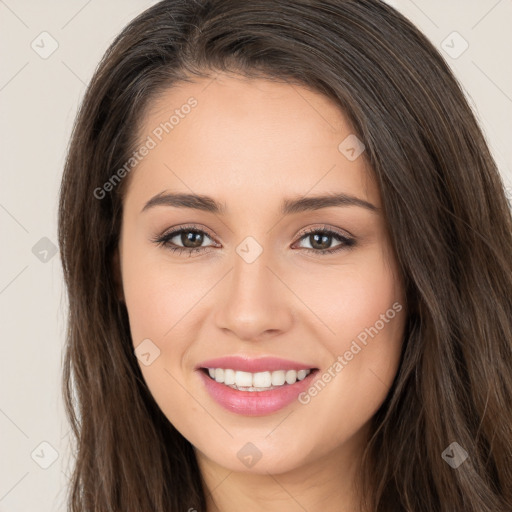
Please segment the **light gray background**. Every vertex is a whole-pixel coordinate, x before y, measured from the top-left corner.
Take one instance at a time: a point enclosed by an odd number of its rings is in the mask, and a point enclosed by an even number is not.
[[[57,245],[57,213],[58,193],[64,159],[72,124],[87,83],[105,50],[126,23],[155,2],[142,0],[109,1],[63,0],[43,1],[29,0],[0,0],[0,35],[2,63],[0,69],[0,123],[1,157],[0,220],[2,244],[0,267],[1,352],[0,365],[0,512],[64,511],[69,463],[69,429],[63,410],[60,392],[61,367],[67,304],[58,252],[52,256],[52,247]],[[512,189],[512,150],[510,142],[512,118],[512,74],[510,66],[512,35],[512,0],[389,0],[417,25],[441,51],[462,83],[481,123],[510,193]],[[58,48],[45,59],[40,56],[51,49],[57,42]],[[466,40],[469,48],[459,56]]]

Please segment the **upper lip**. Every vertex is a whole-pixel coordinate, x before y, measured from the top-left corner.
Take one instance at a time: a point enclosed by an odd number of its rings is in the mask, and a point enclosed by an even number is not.
[[[231,369],[253,373],[266,371],[289,370],[306,370],[315,368],[314,365],[300,363],[295,361],[272,357],[267,357],[253,358],[241,356],[227,356],[218,358],[206,360],[199,363],[195,369],[208,368],[216,368]]]

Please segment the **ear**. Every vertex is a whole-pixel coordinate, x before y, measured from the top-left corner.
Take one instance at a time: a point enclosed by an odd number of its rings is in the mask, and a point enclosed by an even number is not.
[[[113,278],[114,283],[118,299],[120,302],[124,303],[124,295],[122,283],[121,271],[120,264],[119,247],[115,248],[112,258],[112,263],[111,267]]]

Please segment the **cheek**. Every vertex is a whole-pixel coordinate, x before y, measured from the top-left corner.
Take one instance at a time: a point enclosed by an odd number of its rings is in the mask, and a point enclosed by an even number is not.
[[[310,401],[310,414],[315,417],[323,417],[322,405],[333,403],[339,405],[339,414],[350,419],[351,427],[359,426],[370,418],[385,398],[397,371],[400,357],[406,315],[403,293],[394,261],[385,251],[374,250],[358,256],[357,261],[335,269],[328,275],[319,273],[315,282],[319,285],[309,290],[308,303],[328,329],[322,328],[321,342],[331,357],[325,361],[324,378],[304,399],[303,403]]]
[[[202,310],[202,299],[211,285],[207,275],[199,275],[192,264],[178,271],[161,253],[150,249],[132,235],[124,237],[122,268],[123,291],[127,308],[133,347],[138,353],[139,347],[148,347],[151,354],[151,364],[145,365],[143,359],[138,359],[139,366],[151,392],[162,409],[171,411],[177,407],[191,407],[190,396],[183,392],[181,385],[183,381],[182,363],[194,339],[198,337],[194,329],[199,329],[202,323],[194,321]]]
[[[125,280],[125,298],[130,320],[130,327],[134,345],[141,338],[151,338],[158,344],[163,340],[167,332],[172,329],[182,311],[185,300],[181,283],[178,279],[171,276],[156,272],[152,270],[142,270]]]
[[[206,291],[199,286],[193,286],[189,280],[194,276],[170,270],[169,265],[151,258],[150,251],[143,252],[134,245],[125,244],[123,263],[123,288],[134,349],[145,346],[144,352],[150,352],[150,364],[145,364],[143,359],[138,358],[138,363],[143,377],[152,395],[164,414],[180,432],[188,432],[194,427],[190,425],[189,418],[194,415],[194,409],[197,405],[186,390],[186,385],[180,365],[190,343],[195,337],[188,320],[187,313]]]
[[[391,270],[385,266],[381,261],[346,280],[339,302],[343,305],[339,311],[339,318],[337,324],[337,332],[342,335],[342,340],[359,338],[364,341],[365,335],[373,327],[380,331],[388,337],[391,325],[397,323],[392,321],[394,317],[392,306],[396,301],[402,304],[402,298],[396,285],[396,279]],[[387,313],[391,308],[391,313]]]
[[[399,283],[397,270],[389,256],[376,247],[370,250],[357,253],[347,258],[343,265],[329,266],[319,266],[316,270],[304,269],[302,277],[297,280],[295,289],[318,319],[324,325],[322,337],[323,341],[328,344],[332,354],[345,352],[351,340],[372,326],[397,302],[403,305],[402,289]],[[388,322],[385,331],[389,333],[391,325],[399,322]]]
[[[190,308],[200,297],[201,287],[190,273],[173,270],[172,265],[162,257],[162,253],[135,239],[133,234],[131,239],[127,236],[123,249],[122,272],[123,290],[128,311],[133,342],[135,346],[143,339],[149,338],[161,345],[164,339]]]
[[[332,414],[338,419],[332,423],[332,431],[325,433],[336,438],[341,435],[338,429],[340,417],[345,427],[344,434],[353,433],[372,417],[384,400],[390,388],[399,365],[406,315],[403,293],[396,268],[388,256],[376,254],[367,257],[364,265],[357,266],[343,273],[343,279],[338,279],[337,287],[331,286],[324,302],[336,306],[324,309],[326,321],[336,334],[323,336],[324,344],[333,358],[327,364],[320,382],[303,397],[303,402],[309,409],[309,415],[318,419],[319,423],[328,422],[325,404],[336,404]]]

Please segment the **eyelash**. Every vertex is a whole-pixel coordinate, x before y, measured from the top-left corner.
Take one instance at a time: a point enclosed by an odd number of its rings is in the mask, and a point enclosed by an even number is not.
[[[183,226],[170,232],[151,240],[159,246],[162,246],[171,251],[180,254],[186,252],[191,256],[195,253],[203,251],[209,247],[187,248],[171,244],[170,240],[176,236],[184,232],[204,233],[209,238],[213,240],[213,238],[208,232],[193,226]],[[344,249],[348,249],[356,245],[356,240],[326,227],[320,228],[311,228],[305,232],[300,236],[299,241],[311,234],[315,233],[319,233],[336,238],[342,243],[334,248],[321,250],[306,248],[301,248],[307,252],[322,255],[335,253]]]

